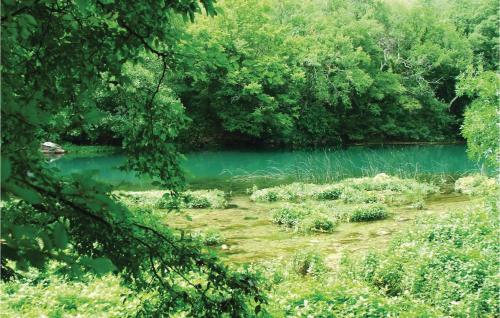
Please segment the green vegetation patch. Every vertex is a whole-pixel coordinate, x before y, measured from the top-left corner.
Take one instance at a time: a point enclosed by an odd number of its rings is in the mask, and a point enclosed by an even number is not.
[[[321,232],[328,233],[333,231],[338,222],[338,220],[319,210],[317,206],[313,206],[306,204],[295,204],[297,205],[288,204],[284,206],[273,210],[272,222],[285,228],[294,230],[294,231],[306,233],[311,232]]]
[[[452,317],[461,317],[465,314],[469,317],[492,317],[499,307],[498,298],[499,289],[498,272],[498,237],[499,233],[497,225],[498,212],[494,203],[482,209],[453,213],[445,217],[423,218],[415,229],[395,239],[389,250],[381,253],[372,252],[354,267],[356,274],[352,275],[352,267],[349,271],[348,279],[359,279],[388,297],[405,297],[416,303],[425,303]]]
[[[176,196],[171,195],[168,191],[155,190],[149,191],[125,192],[121,191],[116,193],[125,204],[129,206],[137,206],[154,208],[167,209],[185,208],[194,209],[204,209],[209,208],[218,209],[222,209],[228,206],[226,195],[223,191],[216,189],[211,190],[207,190],[185,191]]]
[[[291,263],[294,272],[302,276],[309,275],[316,277],[320,276],[326,272],[327,268],[323,258],[318,252],[312,250],[298,251],[294,256]]]
[[[464,177],[457,179],[454,186],[455,191],[461,193],[469,195],[483,195],[492,194],[498,191],[498,185],[495,179],[485,176],[481,175],[472,175]]]
[[[385,205],[379,204],[366,204],[368,205],[361,206],[355,209],[350,213],[349,220],[351,222],[362,222],[380,220],[387,218],[390,215]]]
[[[286,305],[286,317],[365,317],[376,318],[397,317],[438,317],[429,315],[433,310],[419,304],[405,303],[398,306],[392,301],[374,292],[365,286],[346,282],[341,282],[343,283],[330,286],[325,290],[318,287],[308,294],[289,301]],[[417,314],[414,316],[410,315],[406,316],[408,311]],[[420,316],[416,313],[419,312],[426,315]]]
[[[343,202],[347,204],[356,203],[368,203],[383,202],[385,198],[382,194],[366,191],[368,190],[361,190],[354,188],[349,187],[345,187],[340,197]]]
[[[24,317],[28,318],[49,317],[118,317],[133,316],[139,309],[140,297],[130,297],[131,291],[120,284],[120,279],[115,276],[109,276],[98,278],[93,278],[80,282],[73,282],[67,281],[54,275],[45,278],[42,283],[33,282],[27,279],[0,283],[0,301],[2,305],[2,314],[6,317]]]
[[[116,191],[112,193],[117,196],[121,202],[130,207],[137,208],[154,208],[158,200],[164,195],[165,191],[157,190],[152,190],[148,191]]]
[[[262,189],[251,189],[251,200],[255,202],[274,202],[278,201],[295,202],[310,199],[322,201],[327,200],[341,200],[345,203],[368,203],[383,202],[389,204],[397,205],[421,201],[425,197],[439,191],[439,187],[428,183],[420,182],[414,179],[404,179],[382,173],[374,177],[354,178],[346,179],[337,183],[318,185],[320,184],[297,183]]]
[[[87,155],[98,154],[104,154],[115,153],[120,151],[120,147],[115,146],[99,145],[84,145],[64,144],[62,147],[67,153],[72,154],[79,154],[83,155],[89,154]]]
[[[225,239],[224,238],[222,234],[218,230],[214,229],[210,229],[208,230],[203,232],[201,231],[197,231],[192,233],[192,237],[196,239],[198,239],[202,241],[204,245],[209,246],[217,246],[223,244]]]
[[[173,208],[177,207],[182,208],[201,209],[210,208],[226,208],[228,204],[225,193],[220,190],[215,189],[211,190],[205,190],[187,191],[180,194],[178,198],[167,194],[164,194],[162,198],[159,199],[157,203],[157,207],[162,208]]]
[[[427,194],[438,192],[439,188],[435,186],[412,179],[403,179],[395,176],[391,176],[384,173],[380,173],[373,177],[351,178],[344,180],[341,182],[355,189],[371,191],[382,191],[387,190],[399,193],[407,191],[418,191]]]
[[[406,231],[393,239],[387,250],[369,252],[360,258],[358,254],[344,256],[335,271],[330,269],[328,257],[306,251],[298,253],[288,262],[266,267],[266,276],[274,283],[269,312],[276,316],[297,317],[478,317],[496,317],[500,306],[498,296],[500,290],[498,272],[498,211],[493,200],[482,207],[441,215],[424,215]]]
[[[250,199],[255,202],[272,202],[281,201],[294,202],[308,198],[313,197],[318,191],[320,186],[319,185],[296,182],[286,185],[280,185],[275,187],[263,189],[259,189],[255,188],[251,190],[251,194]]]

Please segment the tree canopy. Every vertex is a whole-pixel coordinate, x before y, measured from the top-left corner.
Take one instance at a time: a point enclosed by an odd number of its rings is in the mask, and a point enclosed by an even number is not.
[[[496,4],[490,0],[434,1],[299,1],[251,1],[219,2],[222,14],[215,17],[200,16],[193,24],[172,23],[169,68],[165,75],[164,83],[185,108],[186,120],[177,127],[175,140],[186,149],[247,144],[267,147],[335,147],[351,143],[391,141],[461,141],[460,131],[466,106],[470,103],[472,97],[457,92],[459,77],[470,69],[495,70],[497,66],[498,36]],[[120,144],[126,136],[112,129],[125,119],[124,113],[112,111],[120,99],[97,98],[93,101],[106,116],[92,125],[74,119],[75,109],[70,108],[59,114],[58,129],[47,129],[56,140],[84,143],[95,142]],[[100,97],[111,96],[107,88],[114,78],[101,82]],[[156,77],[163,73],[160,65],[148,67]],[[136,64],[148,64],[146,53],[137,58]],[[123,95],[127,87],[125,83],[113,96]]]

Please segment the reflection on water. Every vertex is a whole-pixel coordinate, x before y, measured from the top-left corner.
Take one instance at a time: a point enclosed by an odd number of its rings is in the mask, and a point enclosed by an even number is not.
[[[327,151],[206,151],[187,154],[183,165],[190,183],[196,187],[215,187],[220,183],[232,184],[251,183],[257,180],[261,183],[267,180],[295,180],[317,182],[323,182],[345,178],[376,174],[382,172],[408,177],[424,174],[459,175],[471,172],[479,171],[479,165],[467,158],[465,145],[413,145],[405,146],[350,147],[346,149]],[[151,181],[118,169],[125,159],[122,154],[107,154],[99,156],[77,155],[66,154],[53,163],[65,173],[83,173],[91,175],[96,179],[117,185],[124,184],[147,187]]]

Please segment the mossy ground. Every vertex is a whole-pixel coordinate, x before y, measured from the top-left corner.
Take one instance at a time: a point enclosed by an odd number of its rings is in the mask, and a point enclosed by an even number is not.
[[[239,263],[256,262],[290,257],[296,252],[306,248],[311,248],[318,251],[326,257],[327,263],[330,267],[335,267],[342,254],[348,252],[361,252],[373,249],[384,249],[395,233],[403,231],[408,227],[412,225],[417,217],[443,213],[460,209],[469,208],[477,204],[477,199],[464,195],[451,194],[435,196],[429,199],[424,210],[418,210],[407,206],[390,208],[391,214],[388,219],[369,222],[351,223],[340,223],[332,233],[303,234],[285,230],[272,223],[272,210],[283,204],[278,202],[265,203],[257,202],[252,202],[248,196],[235,196],[229,202],[229,208],[204,210],[187,209],[179,214],[169,214],[165,216],[165,223],[175,228],[193,231],[203,231],[217,229],[223,236],[228,249],[221,249],[220,253],[228,262]],[[186,218],[186,214],[190,216],[191,221]],[[339,203],[340,207],[346,205]]]

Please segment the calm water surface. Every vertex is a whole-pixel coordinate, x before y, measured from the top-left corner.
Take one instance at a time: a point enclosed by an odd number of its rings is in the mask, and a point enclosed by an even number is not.
[[[322,151],[206,151],[187,154],[183,164],[189,181],[193,187],[203,187],[210,188],[222,183],[227,185],[259,183],[293,180],[317,182],[325,182],[350,177],[372,175],[382,172],[409,177],[426,174],[441,175],[459,175],[479,171],[479,165],[467,158],[465,145],[413,145],[409,146],[379,146],[373,147],[355,146],[340,150]],[[151,181],[118,169],[125,159],[122,154],[88,155],[74,155],[68,154],[52,162],[65,173],[83,173],[101,181],[107,182],[118,186],[147,187]]]

